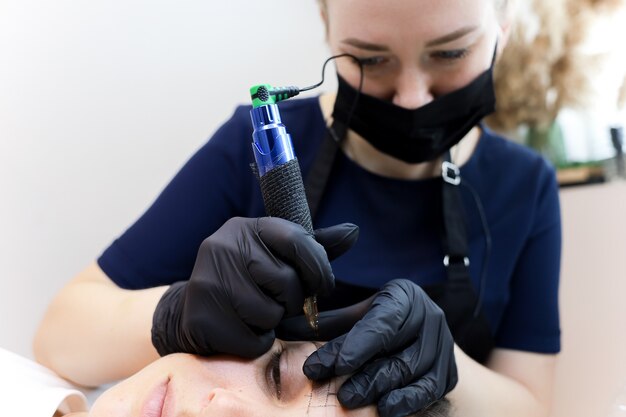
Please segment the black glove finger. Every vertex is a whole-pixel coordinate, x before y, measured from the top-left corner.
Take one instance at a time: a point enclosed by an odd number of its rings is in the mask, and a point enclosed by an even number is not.
[[[350,223],[344,223],[326,228],[321,228],[314,231],[315,238],[325,249],[329,260],[334,260],[350,249],[357,241],[359,234],[359,227]]]
[[[335,375],[334,370],[337,357],[345,338],[345,334],[327,343],[319,349],[311,354],[305,361],[303,365],[303,371],[307,378],[317,381],[327,379]]]
[[[248,358],[258,357],[271,348],[275,338],[272,323],[278,323],[283,311],[282,307],[273,302],[263,294],[265,305],[257,309],[251,309],[242,313],[236,310],[237,305],[215,303],[212,298],[221,296],[218,292],[203,291],[199,297],[193,292],[199,288],[196,282],[188,281],[185,296],[186,300],[182,308],[181,330],[182,336],[177,344],[181,346],[180,351],[208,355],[216,352],[232,354]],[[256,300],[245,302],[245,298],[252,300],[249,296],[237,300],[237,302],[243,302],[245,306],[260,306],[260,302]],[[219,320],[208,320],[206,309],[201,306],[205,303],[211,305],[210,314],[214,317],[219,317]],[[251,326],[257,329],[270,328],[265,331],[255,331]]]
[[[318,293],[322,295],[328,295],[334,287],[334,276],[324,247],[315,240],[314,236],[308,233],[302,226],[286,220],[274,217],[263,217],[257,219],[256,228],[257,234],[265,245],[280,258],[297,270],[305,288],[306,293]]]
[[[185,296],[184,310],[189,321],[193,319],[193,323],[186,326],[194,325],[193,329],[199,329],[204,326],[208,320],[206,315],[210,313],[214,322],[219,326],[223,323],[229,323],[240,322],[264,331],[272,330],[277,326],[284,314],[284,307],[279,304],[267,295],[249,279],[243,280],[206,281],[196,280],[190,280],[187,285]],[[216,322],[215,317],[221,318]]]
[[[235,322],[226,332],[220,331],[211,335],[208,340],[214,347],[216,352],[229,354],[245,358],[253,359],[259,357],[268,351],[272,346],[275,340],[275,334],[273,330],[259,334],[255,333],[251,329],[240,322]],[[197,350],[190,352],[192,353],[198,352]]]
[[[371,304],[374,297],[372,297],[354,305],[339,309],[320,312],[318,319],[318,331],[316,334],[311,328],[303,315],[282,319],[276,330],[276,336],[283,340],[330,340],[349,332],[356,322],[364,316]]]
[[[359,368],[377,356],[393,352],[407,345],[415,336],[424,319],[424,309],[420,306],[413,305],[415,297],[406,291],[412,291],[412,287],[406,287],[403,280],[393,280],[386,284],[375,297],[371,307],[362,320],[356,323],[347,335],[346,340],[338,357],[335,369],[337,375],[345,375],[356,372]]]
[[[286,317],[292,317],[301,314],[304,300],[304,289],[296,270],[281,260],[270,256],[270,258],[261,259],[251,259],[248,264],[249,282],[253,282],[261,288],[266,294],[284,307]]]
[[[240,321],[257,329],[267,331],[275,328],[283,317],[285,313],[285,307],[280,303],[263,292],[260,288],[255,285],[250,285],[242,288],[238,288],[239,293],[235,293],[231,296],[230,301],[226,308],[231,308]],[[230,311],[226,310],[219,317],[227,317]],[[251,280],[246,282],[251,283]]]
[[[409,373],[413,373],[412,382],[405,382],[401,388],[391,390],[380,398],[378,402],[379,415],[384,416],[402,416],[415,413],[428,407],[436,401],[441,399],[457,385],[458,378],[452,338],[446,325],[441,323],[438,336],[432,336],[436,339],[436,343],[422,344],[421,348],[423,353],[434,345],[436,351],[434,360],[430,368],[425,373],[420,365]],[[409,359],[405,356],[404,360]],[[425,359],[424,363],[429,362]]]
[[[435,380],[428,375],[414,383],[402,388],[394,390],[390,392],[381,398],[377,405],[378,411],[380,417],[402,417],[414,414],[428,407],[442,397],[437,391]]]
[[[436,346],[436,340],[434,336],[430,341],[419,339],[413,344],[402,351],[391,356],[378,359],[367,365],[344,383],[338,391],[338,400],[346,407],[351,409],[365,406],[377,402],[382,396],[391,391],[408,385],[421,377],[429,371],[435,362],[437,353]]]

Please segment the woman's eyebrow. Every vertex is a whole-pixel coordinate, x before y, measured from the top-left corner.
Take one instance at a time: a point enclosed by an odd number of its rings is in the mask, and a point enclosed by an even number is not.
[[[371,43],[354,38],[349,38],[342,40],[342,43],[361,49],[374,52],[386,52],[390,50],[387,46],[378,44]]]
[[[427,42],[425,47],[430,47],[437,46],[454,41],[480,28],[476,25],[471,26],[466,26],[450,33]],[[388,52],[390,48],[385,45],[367,42],[356,38],[347,38],[341,41],[342,43],[364,50],[374,52]]]
[[[431,47],[440,45],[451,42],[460,38],[478,29],[480,26],[466,26],[450,33],[446,35],[440,37],[427,42],[426,46]]]

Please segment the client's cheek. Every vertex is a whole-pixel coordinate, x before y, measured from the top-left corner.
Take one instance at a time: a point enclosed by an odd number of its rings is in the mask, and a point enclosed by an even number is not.
[[[132,405],[128,400],[130,396],[119,392],[119,385],[111,388],[98,397],[91,409],[89,415],[91,417],[97,417],[116,416],[123,417],[132,415]]]

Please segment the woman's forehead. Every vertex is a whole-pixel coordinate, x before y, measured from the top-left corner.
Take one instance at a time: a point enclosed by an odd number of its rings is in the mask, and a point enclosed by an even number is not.
[[[382,42],[389,38],[408,39],[406,38],[435,39],[465,27],[476,26],[481,27],[496,18],[495,7],[495,0],[387,0],[383,1],[375,0],[326,0],[328,17],[329,34],[339,37],[351,36],[365,38],[371,41]]]

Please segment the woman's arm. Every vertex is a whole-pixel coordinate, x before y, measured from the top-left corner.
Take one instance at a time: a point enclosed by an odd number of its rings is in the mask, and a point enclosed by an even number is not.
[[[448,395],[454,410],[452,415],[456,417],[544,417],[549,415],[551,406],[556,354],[539,354],[498,348],[493,351],[486,367],[476,362],[465,354],[460,348],[455,347],[455,355],[459,376],[459,383]]]
[[[73,382],[86,386],[96,386],[130,376],[159,357],[151,341],[152,316],[159,300],[168,287],[164,286],[141,290],[125,290],[120,288],[111,281],[98,265],[94,262],[65,286],[54,299],[48,309],[35,336],[34,343],[34,353],[37,361]]]
[[[323,296],[328,295],[334,281],[329,259],[340,255],[351,247],[358,235],[358,228],[348,223],[317,230],[312,235],[299,225],[277,217],[247,218],[236,217],[229,220],[201,243],[191,276],[168,287],[164,286],[141,290],[124,290],[115,285],[97,265],[93,265],[71,282],[52,303],[36,337],[35,350],[38,360],[74,382],[85,385],[96,385],[129,376],[162,355],[175,352],[184,352],[201,354],[226,353],[248,358],[258,357],[269,349],[274,341],[274,330],[284,315],[295,315],[301,311],[306,288]]]
[[[496,348],[492,352],[486,366],[479,365],[455,346],[455,354],[459,375],[459,382],[449,396],[454,405],[456,415],[466,417],[514,416],[532,417],[547,416],[550,412],[555,371],[556,355],[560,348],[558,292],[561,257],[561,229],[558,185],[553,167],[549,166],[544,159],[533,156],[528,163],[519,158],[520,165],[513,169],[519,172],[526,172],[524,179],[531,191],[525,199],[533,202],[532,209],[520,217],[520,221],[527,221],[527,236],[521,251],[516,254],[517,262],[508,285],[507,304],[498,328],[494,330]],[[506,189],[514,189],[513,184]]]

